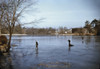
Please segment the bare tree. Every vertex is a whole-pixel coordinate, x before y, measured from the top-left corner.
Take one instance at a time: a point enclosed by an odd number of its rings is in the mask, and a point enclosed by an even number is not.
[[[33,0],[31,3],[30,0],[0,0],[0,26],[2,26],[2,25],[7,27],[9,34],[8,46],[8,50],[6,51],[9,51],[11,42],[12,35],[14,30],[16,24],[17,25],[19,22],[19,18],[21,15],[25,10],[26,9],[30,7],[30,6],[35,4],[36,2],[36,0]]]

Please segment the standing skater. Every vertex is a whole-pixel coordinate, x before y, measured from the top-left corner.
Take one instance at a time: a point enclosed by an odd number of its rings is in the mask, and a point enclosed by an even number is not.
[[[36,48],[38,48],[38,42],[36,40]]]

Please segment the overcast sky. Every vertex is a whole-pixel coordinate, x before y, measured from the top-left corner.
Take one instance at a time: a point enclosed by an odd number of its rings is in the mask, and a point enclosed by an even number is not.
[[[26,20],[29,21],[33,20],[34,18],[38,19],[39,18],[45,18],[42,23],[36,24],[38,25],[34,27],[43,28],[50,27],[57,28],[62,26],[63,27],[72,28],[79,27],[83,27],[85,23],[86,20],[92,21],[94,19],[100,19],[100,0],[39,0],[37,5],[34,7],[38,8],[37,12],[27,12],[27,14],[24,14],[27,16],[25,20],[24,21]],[[31,26],[35,26],[33,25],[28,25]]]

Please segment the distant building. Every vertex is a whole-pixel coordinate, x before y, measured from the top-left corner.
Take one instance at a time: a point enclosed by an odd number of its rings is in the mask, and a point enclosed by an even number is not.
[[[69,33],[68,34],[72,33],[72,29],[67,29],[65,32]]]

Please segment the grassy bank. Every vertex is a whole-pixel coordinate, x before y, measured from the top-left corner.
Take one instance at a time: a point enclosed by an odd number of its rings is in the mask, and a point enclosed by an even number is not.
[[[71,33],[69,34],[58,34],[56,35],[65,36],[70,36],[70,35],[74,36],[72,35],[77,36],[81,36],[79,35],[86,36],[92,36],[97,34],[91,33],[82,34],[78,33]],[[33,35],[31,34],[11,34],[14,35],[23,35],[21,36],[26,35]],[[3,35],[10,35],[8,34],[0,34]],[[41,36],[39,33],[38,36]],[[52,34],[50,35],[54,35],[56,34]],[[45,36],[47,35],[45,34],[44,34]],[[42,35],[43,35],[43,34],[42,33]]]

